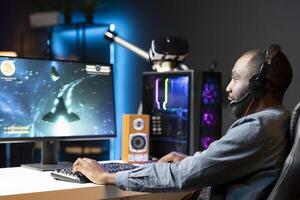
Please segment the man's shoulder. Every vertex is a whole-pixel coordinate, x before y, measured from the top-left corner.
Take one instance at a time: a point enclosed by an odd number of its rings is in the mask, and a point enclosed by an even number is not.
[[[269,107],[259,112],[253,114],[253,115],[262,116],[271,116],[269,115],[276,116],[280,116],[289,115],[292,113],[283,106],[281,105],[277,105],[279,106]]]
[[[243,137],[247,136],[247,138],[254,138],[259,137],[264,138],[273,135],[272,137],[277,134],[280,135],[282,131],[285,131],[286,127],[288,127],[290,119],[290,112],[282,106],[278,106],[276,107],[272,107],[256,113],[247,116],[240,119],[233,123],[227,133],[231,134],[240,135]],[[271,134],[265,134],[269,132]]]
[[[278,106],[270,107],[263,110],[241,118],[236,121],[233,125],[233,127],[237,125],[240,125],[246,123],[259,124],[263,124],[267,122],[269,123],[273,121],[284,121],[290,118],[291,112],[281,105]]]

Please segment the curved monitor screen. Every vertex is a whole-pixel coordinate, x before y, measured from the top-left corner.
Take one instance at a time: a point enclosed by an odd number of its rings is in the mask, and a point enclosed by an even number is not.
[[[115,119],[112,64],[97,64],[49,60],[0,57],[0,141],[29,140],[40,139],[67,138],[80,138],[109,137],[116,136],[115,125]]]

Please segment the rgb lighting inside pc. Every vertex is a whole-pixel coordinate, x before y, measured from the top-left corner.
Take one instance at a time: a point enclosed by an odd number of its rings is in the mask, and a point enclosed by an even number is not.
[[[200,140],[200,146],[201,150],[207,149],[211,143],[220,137],[221,133],[221,77],[220,73],[212,72],[203,72],[202,76],[201,111],[200,124],[200,131],[201,135]]]
[[[172,151],[176,151],[184,153],[188,153],[188,149],[189,145],[188,142],[191,126],[190,120],[191,110],[191,97],[192,85],[191,87],[192,79],[192,72],[186,72],[166,72],[162,73],[152,72],[145,72],[143,75],[143,113],[150,115],[150,156],[160,157]]]
[[[168,78],[156,78],[155,81],[155,104],[154,109],[156,109],[159,111],[165,112],[172,113],[182,119],[187,120],[187,118],[186,114],[188,111],[188,87],[189,83],[188,81],[188,77],[173,77]]]
[[[203,104],[207,104],[207,105],[211,104],[215,104],[218,100],[218,95],[220,95],[218,91],[218,85],[217,85],[213,82],[209,82],[209,81],[204,84],[202,94],[202,98]]]
[[[152,77],[154,79],[150,80],[148,78],[148,89],[151,84],[151,82],[155,83],[152,94],[151,111],[152,112],[153,126],[154,130],[152,132],[153,135],[163,135],[168,136],[172,129],[172,132],[177,133],[178,136],[182,137],[186,137],[186,133],[188,130],[188,126],[183,124],[188,121],[189,95],[189,80],[188,76],[170,76],[166,77],[162,76]],[[160,121],[156,123],[157,119]],[[161,126],[164,124],[164,127]]]
[[[81,138],[108,137],[116,135],[115,128],[115,122],[114,101],[112,71],[111,65],[105,64],[91,64],[76,62],[15,58],[0,57],[1,70],[0,75],[0,139],[3,141],[18,140],[33,140],[47,138]]]
[[[216,120],[218,116],[216,116],[216,114],[212,111],[204,111],[202,114],[202,124],[205,126],[210,127],[216,124]]]
[[[201,138],[201,142],[202,148],[207,149],[212,142],[216,140],[215,139],[213,136],[209,135],[205,136],[202,136]]]

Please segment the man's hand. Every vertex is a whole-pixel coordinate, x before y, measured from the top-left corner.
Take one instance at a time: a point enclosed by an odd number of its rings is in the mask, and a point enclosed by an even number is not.
[[[177,152],[172,152],[162,157],[158,162],[174,162],[183,160],[183,159],[188,156]]]
[[[74,162],[73,167],[73,173],[78,172],[76,171],[80,172],[85,175],[88,179],[97,184],[114,184],[115,182],[115,173],[109,173],[104,171],[98,163],[97,161],[87,158],[79,158]]]

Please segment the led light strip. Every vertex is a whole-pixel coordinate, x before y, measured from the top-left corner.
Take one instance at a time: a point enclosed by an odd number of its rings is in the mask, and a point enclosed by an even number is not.
[[[165,100],[163,104],[163,109],[166,110],[167,110],[166,105],[168,101],[168,86],[169,78],[168,78],[166,79],[165,80]]]
[[[159,81],[158,77],[155,81],[155,88],[156,86],[155,91],[155,95],[156,95],[155,99],[157,106],[158,109],[161,110],[160,103],[158,97],[159,99],[158,94]]]

